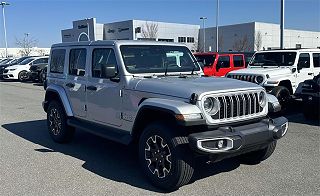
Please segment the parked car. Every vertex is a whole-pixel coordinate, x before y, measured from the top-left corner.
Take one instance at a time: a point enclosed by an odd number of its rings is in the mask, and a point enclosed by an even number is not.
[[[2,60],[0,65],[5,65],[15,60],[15,58],[8,58],[4,59],[3,62]]]
[[[31,57],[27,56],[24,56],[26,57],[21,57],[10,62],[9,63],[0,65],[0,79],[3,79],[3,72],[6,67],[19,64],[24,60]]]
[[[28,71],[29,77],[29,79],[33,81],[34,82],[38,82],[43,83],[44,79],[43,81],[43,76],[44,70],[48,65],[48,63],[42,63],[44,64],[39,64],[31,65],[29,70],[31,71],[29,73]]]
[[[48,63],[48,57],[30,57],[21,62],[19,65],[15,65],[7,67],[3,72],[3,78],[6,79],[13,79],[21,81],[25,81],[29,79],[29,75],[28,73],[31,65],[36,65],[41,64]]]
[[[224,76],[231,71],[241,69],[246,67],[245,59],[243,54],[230,54],[226,53],[226,54],[211,52],[207,52],[209,53],[195,53],[194,55],[197,59],[197,61],[202,62],[204,74],[207,76]]]
[[[302,98],[303,102],[303,110],[304,116],[308,119],[317,119],[319,122],[320,116],[320,74],[316,75],[313,79],[304,81],[301,85],[301,92],[297,95]]]
[[[203,72],[188,48],[184,44],[173,43],[130,41],[100,41],[56,44],[52,45],[47,77],[47,86],[43,106],[44,110],[47,114],[47,122],[49,134],[55,142],[62,143],[71,141],[75,127],[127,145],[131,143],[137,145],[139,160],[143,171],[151,182],[157,187],[168,190],[174,190],[189,182],[193,176],[196,157],[202,156],[215,161],[236,156],[249,162],[259,162],[265,160],[274,152],[277,140],[281,138],[286,134],[288,127],[288,120],[282,116],[271,120],[268,116],[268,108],[279,109],[279,103],[275,97],[267,94],[261,86],[252,83],[240,81],[236,83],[232,80],[227,78],[201,77]],[[171,63],[174,55],[178,62]]]
[[[320,73],[320,49],[294,49],[290,50],[282,50],[260,51],[255,53],[247,69],[233,71],[228,73],[226,77],[253,82],[265,87],[266,91],[276,96],[279,100],[281,105],[285,108],[292,95],[296,94],[297,87],[302,82],[308,79],[312,79],[316,75]]]

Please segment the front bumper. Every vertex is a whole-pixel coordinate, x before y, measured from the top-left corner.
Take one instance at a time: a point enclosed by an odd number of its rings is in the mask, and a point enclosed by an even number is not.
[[[235,127],[229,126],[225,127],[221,127],[215,130],[209,131],[190,134],[188,137],[190,147],[194,151],[201,154],[239,154],[248,152],[258,150],[264,147],[273,141],[277,140],[281,138],[286,134],[288,127],[288,120],[284,117],[280,117],[273,119],[264,119],[259,122],[254,123]]]
[[[5,73],[4,71],[2,74],[2,78],[5,79],[18,79],[17,74],[17,73],[13,71],[9,71]]]

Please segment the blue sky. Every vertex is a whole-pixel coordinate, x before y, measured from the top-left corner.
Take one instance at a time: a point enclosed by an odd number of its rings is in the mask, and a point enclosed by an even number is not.
[[[207,26],[215,26],[215,12],[216,0],[63,0],[5,0],[12,5],[6,7],[7,34],[9,47],[16,47],[15,42],[15,38],[22,38],[24,33],[28,33],[34,38],[38,40],[38,47],[49,47],[54,43],[61,42],[60,29],[72,28],[72,21],[85,18],[97,17],[97,23],[104,23],[132,19],[141,19],[192,24],[200,24],[199,16],[204,16],[208,17]],[[220,24],[222,25],[257,21],[262,22],[279,23],[280,19],[280,0],[220,0]],[[286,21],[285,28],[320,31],[320,0],[285,0],[286,7],[285,16]],[[4,47],[4,40],[2,18],[1,16],[0,39],[0,47]]]

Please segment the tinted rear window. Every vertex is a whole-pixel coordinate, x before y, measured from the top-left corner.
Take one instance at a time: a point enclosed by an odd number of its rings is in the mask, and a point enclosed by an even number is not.
[[[239,55],[234,55],[236,56],[233,56],[234,63],[234,67],[243,67],[244,66],[243,57]]]
[[[65,56],[66,50],[64,49],[53,49],[51,53],[50,68],[50,72],[55,73],[63,73],[64,68]]]

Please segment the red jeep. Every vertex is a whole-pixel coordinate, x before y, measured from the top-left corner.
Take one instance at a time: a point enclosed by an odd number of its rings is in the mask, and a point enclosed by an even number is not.
[[[203,68],[202,66],[205,75],[208,76],[224,76],[229,72],[235,70],[241,69],[246,67],[245,58],[243,54],[236,54],[224,53],[226,54],[220,53],[212,52],[209,52],[205,53],[195,53],[194,55],[197,59],[199,62],[203,63]]]

